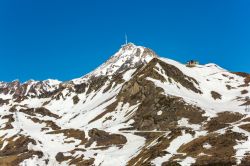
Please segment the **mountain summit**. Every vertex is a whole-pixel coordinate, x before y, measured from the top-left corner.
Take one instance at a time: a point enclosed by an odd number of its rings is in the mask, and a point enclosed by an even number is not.
[[[147,48],[129,43],[121,47],[119,51],[97,69],[82,77],[65,82],[53,80],[37,81],[32,80],[22,84],[18,80],[10,83],[0,82],[0,165],[21,165],[30,166],[37,165],[41,166],[46,165],[99,165],[104,166],[115,165],[119,166],[164,165],[188,166],[219,165],[233,165],[246,166],[250,165],[250,99],[250,75],[246,73],[234,73],[226,70],[212,63],[204,65],[195,65],[191,67],[173,60],[157,56],[155,52]]]
[[[132,43],[128,43],[128,44],[122,46],[122,48],[116,53],[107,61],[102,65],[95,70],[89,75],[93,76],[106,75],[110,75],[123,72],[128,69],[133,69],[139,67],[139,66],[147,63],[154,58],[158,57],[157,56],[153,51],[147,48],[141,46],[137,46]]]

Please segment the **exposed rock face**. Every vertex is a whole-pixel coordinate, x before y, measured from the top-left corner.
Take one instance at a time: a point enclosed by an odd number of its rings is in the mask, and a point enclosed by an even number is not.
[[[212,97],[216,100],[217,99],[221,99],[221,94],[217,93],[219,92],[211,91],[211,93]]]
[[[90,139],[87,145],[85,146],[89,146],[94,142],[96,142],[96,145],[99,146],[104,146],[119,145],[123,146],[126,142],[127,142],[126,137],[122,136],[124,135],[115,134],[111,134],[101,130],[94,128],[95,129],[91,129],[88,134],[90,138]]]
[[[150,49],[129,43],[123,46],[118,52],[102,65],[92,72],[80,78],[65,82],[60,82],[55,80],[37,81],[30,81],[23,83],[16,81],[9,83],[0,82],[0,165],[100,165],[137,166],[146,165],[187,166],[230,165],[248,166],[250,161],[250,115],[247,108],[250,104],[249,95],[250,88],[249,73],[231,73],[214,64],[200,65],[190,68],[175,61],[164,58],[160,58]]]
[[[8,121],[6,122],[4,127],[1,126],[1,130],[12,129],[13,129],[13,127],[11,123],[15,121],[14,117],[13,119],[13,114],[10,114],[2,116],[2,119],[6,119]]]
[[[13,138],[13,137],[6,140],[4,141],[8,141],[8,144],[2,148],[0,152],[0,165],[16,165],[20,164],[23,160],[27,159],[33,156],[36,156],[40,158],[43,156],[43,152],[39,151],[35,151],[28,148],[28,144],[36,144],[35,140],[32,139],[22,135],[18,136],[20,137]],[[0,139],[0,143],[1,142],[4,140]]]
[[[5,103],[6,105],[9,104],[9,100],[5,100],[0,98],[0,106],[4,105]]]
[[[0,91],[4,94],[12,94],[14,99],[18,100],[22,100],[28,97],[42,97],[41,94],[47,93],[47,94],[55,90],[60,87],[59,86],[60,82],[56,80],[55,80],[35,81],[31,80],[22,84],[17,80],[10,83],[1,83],[0,86]]]
[[[58,130],[46,133],[49,134],[63,134],[63,135],[67,137],[65,138],[72,138],[77,139],[81,141],[81,144],[84,144],[86,141],[85,135],[84,131],[82,131],[75,129],[66,129],[62,130]]]

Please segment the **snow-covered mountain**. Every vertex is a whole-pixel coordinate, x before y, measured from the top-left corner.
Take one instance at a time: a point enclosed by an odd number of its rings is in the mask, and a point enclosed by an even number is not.
[[[198,65],[194,67],[189,67],[176,61],[160,57],[150,49],[130,43],[125,45],[107,61],[95,70],[82,77],[65,82],[55,80],[19,82],[15,81],[8,83],[0,82],[0,165],[21,165],[25,166],[44,165],[99,165],[106,166],[115,165],[119,166],[132,165],[161,165],[172,166],[177,165],[186,166],[193,165],[197,166],[204,165],[233,165],[250,166],[250,112],[247,108],[250,103],[250,75],[246,73],[232,73],[214,64]]]

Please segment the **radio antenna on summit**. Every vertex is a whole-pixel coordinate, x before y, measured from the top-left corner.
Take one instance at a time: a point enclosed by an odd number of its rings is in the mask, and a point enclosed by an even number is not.
[[[127,35],[125,32],[125,44],[127,45],[128,44]]]

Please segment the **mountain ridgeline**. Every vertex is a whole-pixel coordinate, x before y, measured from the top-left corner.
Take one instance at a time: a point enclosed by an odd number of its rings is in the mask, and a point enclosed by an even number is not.
[[[82,77],[65,82],[54,80],[36,81],[32,80],[22,83],[15,81],[8,83],[0,81],[0,165],[45,166],[66,165],[89,166],[87,165],[106,166],[114,165],[121,166],[145,166],[149,165],[178,166],[229,166],[233,165],[250,166],[250,75],[246,73],[228,71],[215,64],[197,65],[190,67],[170,59],[160,57],[150,49],[130,43],[125,45],[108,60],[95,70]]]

